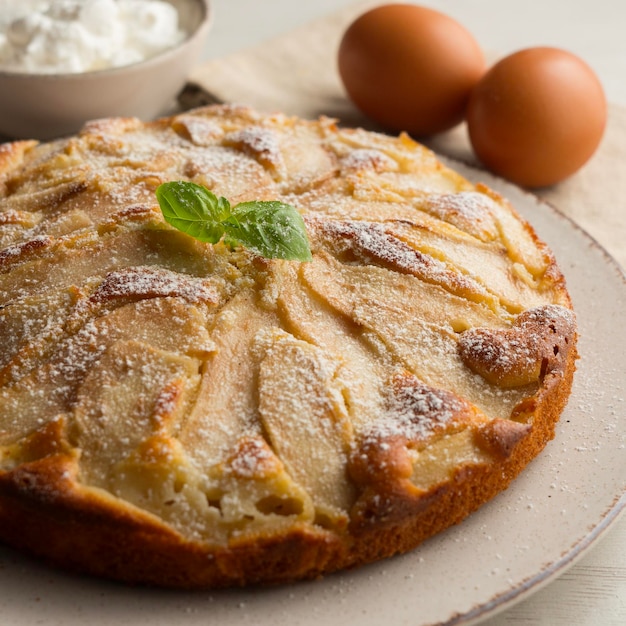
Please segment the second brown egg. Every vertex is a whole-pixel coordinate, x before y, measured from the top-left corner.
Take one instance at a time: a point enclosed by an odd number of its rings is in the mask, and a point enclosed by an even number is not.
[[[568,51],[550,47],[533,47],[516,52],[502,59],[491,68],[473,90],[468,107],[467,120],[470,139],[475,152],[484,165],[492,171],[522,186],[537,188],[557,183],[574,173],[588,161],[598,147],[603,135],[607,119],[607,105],[603,88],[596,74],[584,61]]]

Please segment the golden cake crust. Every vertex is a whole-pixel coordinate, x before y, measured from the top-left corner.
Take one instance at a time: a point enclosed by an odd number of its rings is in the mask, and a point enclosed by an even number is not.
[[[547,444],[569,395],[576,361],[576,325],[564,279],[550,251],[504,199],[486,187],[468,182],[411,139],[336,127],[332,120],[306,121],[281,115],[262,115],[244,107],[215,106],[148,123],[132,119],[101,120],[88,124],[78,136],[47,144],[20,142],[0,146],[0,540],[67,568],[134,583],[193,588],[285,582],[327,574],[410,550],[432,535],[461,520],[503,489]],[[312,262],[267,260],[242,249],[200,243],[165,224],[153,192],[162,181],[194,180],[235,202],[267,199],[291,202],[304,216],[313,254]]]

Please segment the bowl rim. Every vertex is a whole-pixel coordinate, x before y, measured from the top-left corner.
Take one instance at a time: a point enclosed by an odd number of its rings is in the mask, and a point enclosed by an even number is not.
[[[135,70],[161,63],[190,45],[205,34],[213,22],[213,9],[211,5],[211,0],[181,0],[185,2],[198,3],[202,9],[202,18],[191,32],[187,33],[183,40],[146,59],[119,66],[81,72],[29,72],[8,70],[0,68],[0,80],[8,80],[25,81],[34,79],[47,81],[62,80],[68,81],[87,80],[124,73],[130,70]],[[163,0],[171,4],[173,0]]]

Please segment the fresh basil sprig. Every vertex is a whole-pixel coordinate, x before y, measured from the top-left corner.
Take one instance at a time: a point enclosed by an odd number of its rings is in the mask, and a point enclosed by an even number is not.
[[[223,237],[226,244],[232,246],[241,245],[264,257],[288,260],[308,261],[312,258],[303,218],[293,206],[277,201],[255,201],[240,203],[232,207],[226,198],[217,196],[205,187],[188,181],[174,181],[160,185],[155,193],[165,220],[179,230],[203,242],[216,243]]]

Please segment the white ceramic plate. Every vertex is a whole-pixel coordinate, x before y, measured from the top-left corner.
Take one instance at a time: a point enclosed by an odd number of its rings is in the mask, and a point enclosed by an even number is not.
[[[131,588],[92,579],[66,575],[0,547],[0,622],[14,626],[83,626],[86,622],[93,626],[197,626],[205,624],[271,626],[284,623],[293,626],[379,626],[384,623],[411,626],[473,624],[533,592],[570,566],[614,521],[626,503],[626,418],[624,390],[626,386],[624,311],[626,307],[626,281],[619,267],[592,239],[560,213],[513,186],[457,163],[453,166],[471,179],[480,179],[507,196],[553,249],[565,274],[578,315],[581,354],[572,397],[557,430],[557,437],[510,487],[461,524],[437,536],[409,554],[314,582],[261,590],[193,593]]]

